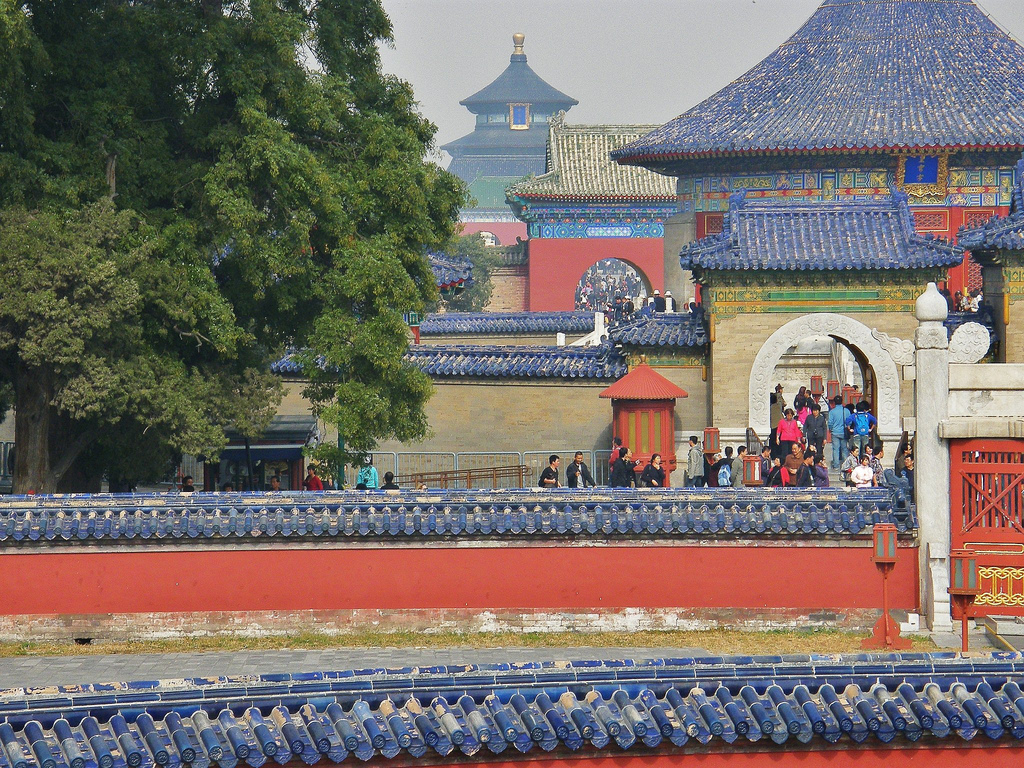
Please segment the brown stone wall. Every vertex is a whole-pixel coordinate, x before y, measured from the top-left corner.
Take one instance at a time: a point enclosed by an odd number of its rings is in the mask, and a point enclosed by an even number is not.
[[[528,309],[528,269],[526,265],[507,267],[499,267],[491,271],[492,293],[486,309],[492,311],[524,311]]]
[[[381,444],[381,452],[550,451],[607,449],[611,436],[611,403],[597,395],[613,382],[587,383],[525,383],[496,380],[492,382],[435,383],[435,390],[426,407],[431,434],[420,443],[404,444],[393,441]]]

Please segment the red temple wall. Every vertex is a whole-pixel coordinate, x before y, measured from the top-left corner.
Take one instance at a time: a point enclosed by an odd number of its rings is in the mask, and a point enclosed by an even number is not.
[[[679,768],[867,768],[882,768],[895,765],[928,768],[958,765],[963,761],[983,761],[987,768],[1005,768],[1019,766],[1024,758],[1024,748],[1005,744],[991,744],[975,741],[955,745],[923,746],[911,745],[906,747],[882,748],[874,746],[852,747],[847,744],[835,748],[796,750],[789,748],[766,749],[761,751],[686,752],[608,755],[575,755],[567,757],[525,757],[517,761],[487,761],[488,768],[523,768],[524,764],[545,768]]]
[[[534,311],[574,310],[575,291],[581,277],[590,266],[604,259],[617,258],[627,262],[642,272],[652,289],[663,290],[664,284],[663,238],[532,238],[529,242],[529,310]]]
[[[503,246],[515,245],[518,237],[525,241],[527,237],[527,223],[519,221],[510,222],[461,221],[461,235],[467,235],[484,231],[492,233],[498,240],[498,245]]]
[[[191,549],[133,550],[131,546],[99,550],[10,551],[0,558],[4,603],[0,615],[109,614],[188,612],[424,610],[497,611],[594,611],[639,608],[723,609],[751,612],[776,610],[798,612],[873,610],[880,605],[881,579],[870,559],[870,546],[781,542],[755,546],[747,544],[637,544],[472,546],[397,546],[393,545],[245,548],[233,544]],[[917,547],[904,547],[889,582],[892,607],[915,610],[918,604]]]

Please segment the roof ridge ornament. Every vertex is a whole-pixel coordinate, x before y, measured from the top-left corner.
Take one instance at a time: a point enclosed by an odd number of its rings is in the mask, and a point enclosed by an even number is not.
[[[514,47],[513,55],[521,55],[525,56],[524,50],[525,33],[514,33],[512,36]]]

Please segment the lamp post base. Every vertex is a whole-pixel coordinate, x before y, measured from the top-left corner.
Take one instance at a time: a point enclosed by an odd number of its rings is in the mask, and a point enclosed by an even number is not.
[[[861,647],[866,650],[879,649],[886,649],[905,650],[910,649],[912,643],[910,639],[901,636],[899,626],[886,610],[876,623],[870,636],[862,641]]]

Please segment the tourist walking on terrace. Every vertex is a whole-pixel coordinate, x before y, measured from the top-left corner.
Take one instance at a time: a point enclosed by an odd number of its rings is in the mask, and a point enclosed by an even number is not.
[[[366,490],[376,490],[379,485],[379,476],[377,471],[372,462],[372,456],[367,456],[362,467],[360,469],[357,476],[357,485],[363,485]]]
[[[804,462],[804,453],[801,449],[799,443],[790,443],[790,451],[787,455],[783,464],[784,469],[788,472],[788,480],[787,485],[791,486],[795,486],[797,481],[797,475]]]
[[[381,487],[381,490],[400,490],[400,486],[395,481],[395,477],[393,472],[387,471],[384,475],[384,483]]]
[[[816,402],[811,405],[811,412],[804,423],[804,432],[808,447],[813,446],[816,456],[824,456],[824,445],[828,426],[826,417],[821,412],[821,406]]]
[[[736,456],[732,463],[731,472],[731,485],[735,488],[742,488],[745,486],[743,472],[744,457],[747,453],[747,449],[746,445],[741,445],[737,447]]]
[[[717,479],[717,487],[727,487],[731,486],[731,476],[733,460],[733,449],[730,445],[725,448],[725,456],[715,463],[714,472]]]
[[[783,474],[783,470],[780,458],[776,457],[772,461],[772,465],[766,477],[765,484],[768,487],[778,488],[786,486],[785,480]]]
[[[872,436],[877,424],[877,420],[868,410],[867,402],[862,401],[857,404],[855,412],[846,418],[846,425],[853,433],[851,450],[859,455],[872,443]]]
[[[560,486],[558,479],[558,467],[561,459],[556,455],[552,454],[549,458],[549,465],[541,473],[539,481],[539,487],[544,488],[556,488]]]
[[[566,472],[566,485],[570,488],[580,488],[593,487],[596,485],[588,467],[583,461],[583,455],[582,451],[577,451],[574,455],[574,460],[568,466]]]
[[[804,455],[803,460],[797,471],[794,485],[797,487],[814,487],[815,483],[814,462],[814,453],[811,452]]]
[[[852,470],[859,464],[859,459],[857,453],[849,453],[842,463],[840,470],[841,477],[847,487],[855,487],[851,477]]]
[[[860,456],[858,465],[854,467],[851,473],[851,482],[858,488],[868,488],[876,485],[874,474],[870,466],[870,457],[865,453]]]
[[[635,467],[630,450],[626,447],[619,448],[619,457],[616,461],[613,467],[610,482],[610,487],[634,487],[636,484],[635,471]]]
[[[786,407],[786,402],[783,396],[783,388],[780,382],[776,385],[775,390],[770,396],[770,420],[771,432],[769,438],[769,444],[772,450],[772,456],[782,458],[783,456],[780,450],[777,433],[777,425],[782,420]]]
[[[795,413],[793,409],[786,408],[784,418],[777,424],[777,437],[779,449],[779,457],[786,461],[791,453],[794,445],[798,446],[801,441],[803,436],[799,422],[795,419]]]
[[[832,469],[839,470],[848,452],[846,437],[846,411],[843,407],[840,396],[836,396],[833,400],[827,416],[827,426],[831,436],[832,450]]]
[[[703,470],[704,458],[697,436],[691,435],[689,439],[689,447],[687,455],[687,470],[686,485],[690,487],[696,487],[704,484],[704,475]]]
[[[307,491],[320,491],[324,490],[322,481],[318,476],[316,470],[312,465],[307,470],[307,474],[303,481],[303,488]]]
[[[818,488],[826,488],[830,487],[830,475],[827,461],[824,456],[820,456],[815,459],[814,470],[814,485]]]
[[[665,471],[662,466],[662,456],[658,453],[654,453],[651,458],[650,462],[644,469],[641,475],[639,483],[639,487],[665,487]]]

